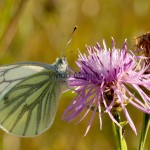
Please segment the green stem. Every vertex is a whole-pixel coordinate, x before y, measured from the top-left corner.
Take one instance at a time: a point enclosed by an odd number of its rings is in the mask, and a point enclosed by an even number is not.
[[[142,129],[140,138],[140,142],[139,145],[138,150],[144,150],[144,147],[146,139],[150,124],[150,115],[149,114],[145,114],[144,112],[143,120]]]
[[[16,33],[18,24],[20,17],[21,16],[26,4],[28,0],[20,0],[19,2],[18,0],[18,5],[16,10],[14,14],[9,20],[7,27],[6,26],[4,33],[3,31],[3,35],[0,38],[0,42],[1,46],[0,49],[1,53],[0,54],[0,58],[3,57],[3,56],[11,43]]]
[[[113,122],[112,121],[113,132],[114,136],[117,149],[118,150],[127,150],[127,147],[126,142],[122,134],[122,128],[121,128]],[[119,113],[115,113],[114,116],[114,117],[119,124],[121,122],[120,115]]]

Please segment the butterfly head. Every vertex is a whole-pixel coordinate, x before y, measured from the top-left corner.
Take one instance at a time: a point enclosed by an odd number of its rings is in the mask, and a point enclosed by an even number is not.
[[[66,58],[64,57],[60,57],[62,58],[57,58],[55,63],[52,65],[54,65],[56,70],[60,73],[63,73],[67,71],[67,69],[68,63]]]

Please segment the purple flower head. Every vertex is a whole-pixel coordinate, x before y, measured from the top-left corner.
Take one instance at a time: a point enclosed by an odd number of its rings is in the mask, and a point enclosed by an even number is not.
[[[141,68],[140,64],[141,60],[136,57],[132,52],[128,51],[126,44],[126,39],[123,45],[122,49],[115,48],[115,43],[112,37],[112,49],[107,49],[105,42],[103,40],[103,49],[97,42],[96,47],[87,47],[88,55],[79,53],[79,57],[76,63],[80,71],[80,72],[76,73],[74,72],[73,76],[69,78],[69,85],[72,89],[74,86],[77,93],[75,98],[68,108],[64,111],[63,118],[69,121],[71,121],[79,114],[84,111],[85,112],[83,116],[80,121],[84,119],[87,114],[92,111],[92,115],[87,128],[85,135],[86,135],[90,128],[96,113],[98,113],[100,122],[100,128],[102,128],[102,116],[101,118],[102,113],[107,113],[114,123],[121,127],[121,126],[114,117],[114,113],[119,112],[123,112],[129,124],[136,134],[136,129],[132,120],[125,106],[130,103],[132,105],[142,111],[146,113],[150,113],[150,99],[148,95],[140,88],[142,86],[149,91],[150,89],[150,74],[143,74],[147,68],[144,64]],[[136,94],[141,96],[135,96]]]

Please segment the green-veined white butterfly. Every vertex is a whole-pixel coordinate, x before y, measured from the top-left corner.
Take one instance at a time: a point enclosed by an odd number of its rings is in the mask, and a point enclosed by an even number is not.
[[[56,113],[60,96],[66,86],[67,88],[67,81],[66,77],[67,69],[67,61],[65,57],[60,57],[62,58],[57,58],[55,63],[51,65],[41,63],[33,62],[19,63],[10,65],[2,66],[0,68],[0,127],[7,132],[14,135],[25,137],[33,137],[42,133],[49,128],[52,124],[54,120]],[[66,43],[68,44],[71,38],[72,33],[76,30],[76,26],[70,36],[69,41]]]
[[[66,79],[62,78],[67,71],[67,59],[62,57],[57,59],[55,63],[51,65],[39,63],[20,63],[12,65],[4,66],[0,67],[0,120],[1,128],[10,133],[15,135],[22,136],[27,136],[29,137],[41,134],[43,132],[49,128],[52,124],[54,120],[56,113],[58,105],[59,99],[63,90],[66,85]],[[59,74],[59,78],[56,77],[55,74]]]

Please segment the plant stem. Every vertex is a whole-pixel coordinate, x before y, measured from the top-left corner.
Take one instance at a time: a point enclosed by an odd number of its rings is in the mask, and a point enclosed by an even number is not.
[[[122,128],[121,128],[113,122],[112,123],[113,130],[116,146],[117,146],[117,150],[127,150],[127,147],[126,142],[122,134]],[[114,117],[117,121],[118,122],[120,123],[121,122],[120,115],[119,113],[115,113],[114,116]]]
[[[143,120],[142,129],[140,138],[140,142],[139,145],[138,150],[144,150],[144,147],[146,139],[150,124],[150,115],[149,114],[145,114],[144,112]]]

